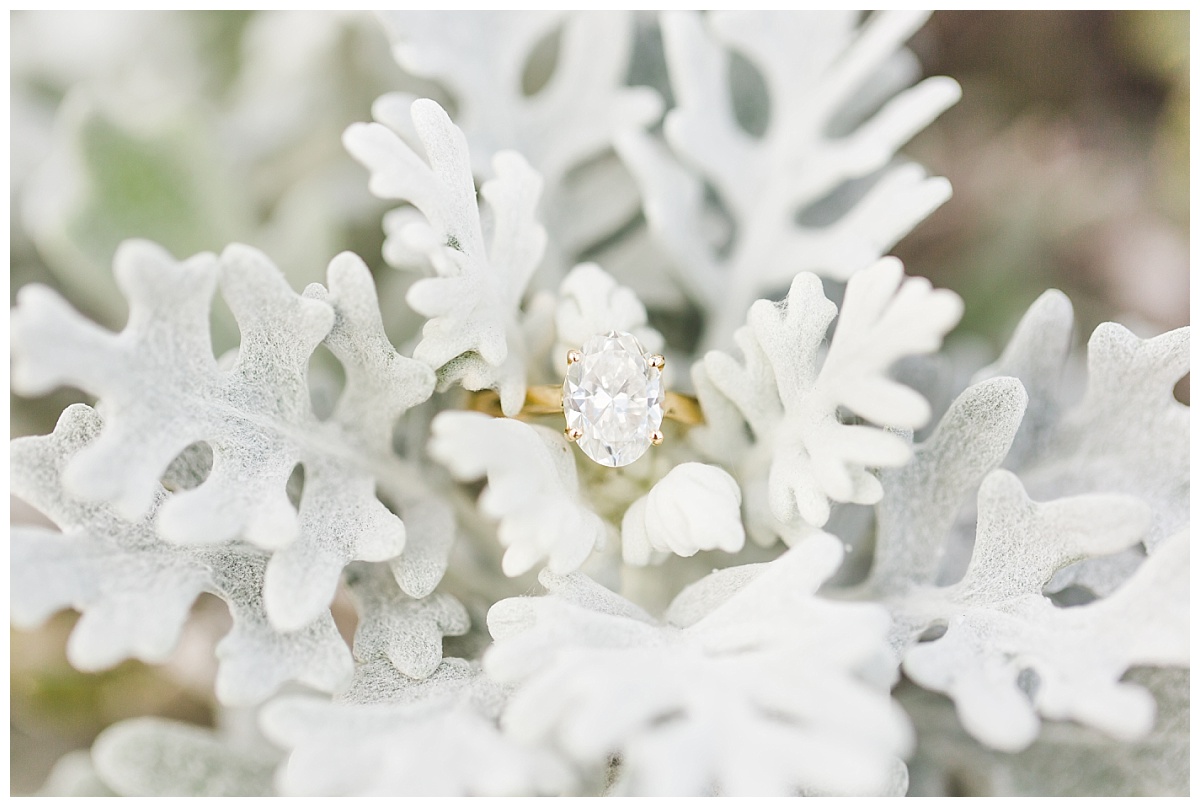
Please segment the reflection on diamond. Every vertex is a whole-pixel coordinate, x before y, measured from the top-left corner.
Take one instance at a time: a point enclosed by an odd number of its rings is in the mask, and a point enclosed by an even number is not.
[[[599,463],[613,467],[628,465],[642,456],[651,444],[651,433],[660,429],[663,417],[663,396],[661,372],[650,365],[649,358],[636,338],[629,333],[613,331],[591,337],[582,347],[582,358],[569,366],[563,390],[563,405],[567,426],[583,432],[577,443],[587,456]]]

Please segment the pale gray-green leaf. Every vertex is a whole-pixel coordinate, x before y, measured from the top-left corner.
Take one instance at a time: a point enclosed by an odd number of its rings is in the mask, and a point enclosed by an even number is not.
[[[265,796],[274,794],[273,771],[277,756],[273,749],[235,746],[210,729],[154,717],[144,717],[125,721],[109,727],[96,740],[92,749],[92,757],[98,777],[117,794],[125,796],[160,797]]]
[[[370,189],[377,196],[409,202],[425,219],[408,222],[399,236],[409,250],[425,255],[436,276],[419,279],[405,297],[412,308],[427,319],[413,356],[438,371],[451,364],[450,374],[443,381],[459,380],[472,389],[497,388],[506,414],[513,417],[523,405],[527,362],[520,307],[528,282],[543,253],[547,236],[535,216],[542,180],[519,153],[504,150],[493,157],[495,177],[480,188],[481,203],[477,202],[466,138],[437,103],[425,98],[411,103],[412,122],[426,156],[422,156],[387,127],[376,123],[352,125],[343,136],[347,149],[371,172]],[[490,231],[486,239],[480,215],[489,215]]]
[[[627,795],[854,793],[893,792],[897,758],[906,753],[912,739],[905,718],[886,693],[857,677],[884,652],[887,615],[875,606],[829,602],[813,594],[841,562],[841,544],[823,534],[797,545],[701,618],[682,628],[658,623],[579,573],[564,577],[542,574],[547,596],[502,601],[492,608],[504,628],[483,660],[487,674],[516,688],[501,718],[505,733],[524,742],[562,749],[589,778],[601,778],[613,758],[620,759],[611,792]],[[513,620],[514,608],[525,614]]]
[[[412,599],[401,592],[389,568],[381,564],[352,564],[346,571],[347,583],[357,606],[359,622],[354,641],[354,655],[360,663],[382,656],[408,677],[420,680],[430,675],[442,662],[442,636],[463,635],[469,628],[469,618],[463,606],[453,598],[443,593],[433,593],[422,599]]]
[[[898,697],[915,722],[921,741],[910,767],[913,781],[908,794],[916,796],[1014,796],[1057,797],[1186,796],[1189,791],[1190,728],[1189,721],[1189,669],[1134,668],[1125,678],[1128,682],[1146,687],[1156,698],[1157,716],[1153,732],[1138,741],[1125,742],[1105,736],[1098,731],[1070,723],[1048,724],[1033,744],[1017,754],[995,751],[963,733],[950,701],[907,684],[898,690]]]
[[[498,520],[497,539],[505,549],[501,570],[510,577],[525,573],[543,561],[557,574],[575,571],[608,538],[606,523],[581,500],[573,450],[563,437],[542,426],[533,426],[509,418],[493,418],[478,412],[442,412],[433,422],[429,454],[448,468],[454,477],[465,482],[487,477],[488,485],[479,496],[479,509],[487,517]]]
[[[633,13],[613,10],[577,12],[544,9],[536,11],[477,12],[469,14],[421,11],[385,12],[381,14],[398,62],[408,71],[443,84],[456,101],[456,119],[469,145],[473,172],[484,179],[494,176],[493,157],[507,148],[522,154],[546,182],[539,215],[547,223],[549,236],[543,288],[553,287],[582,252],[635,216],[639,199],[631,179],[615,160],[601,160],[620,131],[644,128],[658,119],[662,104],[650,88],[625,85],[634,32]],[[395,93],[379,97],[373,109],[374,118],[404,135],[412,95]],[[545,42],[555,45],[553,61],[545,58]],[[530,94],[525,74],[541,84]]]
[[[155,245],[131,240],[118,251],[114,269],[132,308],[128,326],[116,335],[88,323],[53,292],[41,287],[23,288],[13,315],[14,382],[18,390],[36,394],[66,383],[96,395],[106,414],[104,431],[65,470],[65,483],[81,497],[111,502],[130,519],[143,516],[168,465],[188,446],[203,440],[213,451],[212,471],[202,483],[167,499],[158,515],[158,527],[166,539],[182,544],[222,544],[240,536],[270,552],[265,597],[273,624],[294,630],[312,621],[331,602],[340,571],[351,560],[385,561],[399,555],[405,544],[404,524],[375,497],[378,478],[407,475],[390,449],[392,423],[402,412],[431,395],[434,377],[425,365],[399,355],[385,339],[369,270],[353,255],[341,254],[330,265],[329,290],[313,287],[306,296],[296,296],[264,254],[233,244],[219,258],[203,254],[180,264]],[[320,422],[312,411],[306,379],[308,358],[323,339],[346,368],[347,387],[331,418]],[[209,310],[218,283],[240,326],[242,343],[230,367],[217,364],[207,335]],[[305,468],[305,485],[298,512],[287,497],[285,485],[297,464]]]
[[[899,260],[885,257],[849,280],[838,323],[823,361],[818,352],[836,310],[815,275],[804,273],[795,276],[785,302],[758,300],[750,309],[747,325],[735,332],[740,358],[711,350],[692,373],[707,422],[693,438],[708,456],[733,468],[746,494],[746,517],[749,530],[759,543],[769,543],[770,534],[793,540],[828,520],[833,502],[872,504],[880,500],[884,490],[870,469],[902,466],[912,455],[904,440],[885,429],[911,429],[924,424],[931,411],[923,396],[886,376],[890,366],[901,358],[935,352],[962,312],[962,300],[952,292],[933,289],[924,278],[905,278]],[[844,413],[857,415],[875,425],[844,423]],[[745,427],[753,434],[747,442]]]
[[[60,478],[73,456],[97,439],[103,428],[99,416],[84,405],[75,405],[64,411],[54,435],[23,438],[12,442],[12,492],[45,514],[63,531],[58,533],[42,528],[23,528],[12,531],[12,556],[14,565],[13,618],[17,625],[32,628],[60,609],[71,607],[83,613],[68,642],[68,659],[81,670],[100,670],[131,657],[152,663],[164,662],[174,649],[193,601],[204,590],[226,601],[233,620],[231,632],[216,645],[218,664],[216,695],[224,704],[260,703],[290,680],[329,692],[349,682],[351,658],[327,610],[296,631],[281,633],[267,620],[262,591],[268,558],[260,551],[239,543],[221,547],[181,546],[161,540],[154,528],[156,513],[171,496],[160,485],[150,511],[142,519],[128,520],[109,505],[84,501],[64,490]]]
[[[645,215],[687,293],[709,314],[703,348],[725,348],[754,300],[786,285],[797,272],[808,271],[844,280],[874,261],[950,196],[946,180],[928,177],[918,165],[893,161],[899,147],[960,98],[958,83],[944,77],[932,77],[910,88],[896,85],[892,57],[924,22],[926,13],[889,11],[873,14],[859,25],[857,12],[756,12],[721,12],[705,17],[695,12],[668,12],[661,17],[666,60],[677,105],[665,117],[666,147],[648,134],[633,130],[617,139],[618,150],[643,190]],[[746,99],[731,97],[730,63],[735,53],[759,68],[765,85],[771,118],[759,137],[748,133],[735,117],[734,106]],[[711,224],[714,219],[704,202],[704,183],[712,185],[735,229],[732,247],[723,252]],[[845,116],[866,94],[875,98],[878,111],[865,120]],[[835,197],[851,181],[868,181],[868,191],[849,203]],[[798,221],[797,211],[818,213],[821,224]],[[873,88],[889,87],[893,98],[878,98]],[[850,131],[834,133],[835,123]]]
[[[302,695],[282,697],[265,707],[261,720],[266,735],[290,752],[277,777],[283,795],[456,796],[502,796],[563,793],[573,785],[568,770],[551,751],[526,748],[500,733],[495,722],[495,703],[503,700],[497,686],[479,674],[478,669],[459,659],[448,659],[423,681],[411,681],[390,667],[361,668],[359,676],[388,682],[382,687],[360,682],[345,699],[333,703]],[[372,693],[366,700],[353,694]]]
[[[1116,552],[1139,541],[1150,524],[1150,509],[1138,498],[1116,494],[1090,494],[1039,503],[1030,500],[1015,476],[999,469],[986,478],[979,493],[979,528],[970,566],[961,582],[945,588],[925,587],[914,591],[898,606],[903,623],[920,614],[928,625],[939,619],[947,627],[942,637],[909,646],[904,656],[904,671],[918,684],[951,695],[968,732],[990,746],[1015,753],[1029,746],[1039,733],[1039,717],[1078,721],[1124,739],[1137,739],[1151,729],[1154,703],[1142,689],[1117,682],[1130,667],[1145,664],[1187,664],[1188,644],[1186,592],[1188,546],[1185,532],[1173,537],[1109,598],[1073,608],[1058,608],[1041,593],[1056,571],[1078,560]]]

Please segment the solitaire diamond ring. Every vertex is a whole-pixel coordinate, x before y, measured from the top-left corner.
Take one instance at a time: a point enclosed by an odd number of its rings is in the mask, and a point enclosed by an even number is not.
[[[625,466],[640,458],[650,447],[663,443],[662,420],[666,418],[690,425],[703,422],[703,416],[695,397],[664,391],[662,377],[665,361],[661,355],[647,353],[635,337],[627,332],[610,331],[592,336],[580,348],[567,351],[567,372],[564,384],[529,387],[520,416],[564,413],[566,421],[565,435],[596,463],[611,467]],[[470,408],[500,415],[496,393],[484,391],[473,396]]]

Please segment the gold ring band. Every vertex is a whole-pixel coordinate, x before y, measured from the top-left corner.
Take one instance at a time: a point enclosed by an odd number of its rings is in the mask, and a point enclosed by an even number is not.
[[[592,460],[602,465],[615,468],[635,462],[652,446],[660,446],[667,437],[661,426],[666,418],[688,426],[705,422],[697,398],[664,390],[662,376],[666,361],[663,355],[647,352],[632,333],[617,331],[596,333],[579,348],[566,350],[566,377],[562,384],[528,386],[522,406],[515,416],[519,420],[544,415],[557,415],[565,419],[564,436]],[[503,417],[498,392],[481,389],[468,397],[466,408],[497,417]]]
[[[561,385],[548,384],[528,387],[525,402],[517,418],[522,419],[535,416],[563,414],[563,394]],[[704,422],[703,413],[697,400],[694,396],[668,391],[663,395],[663,417],[687,425],[698,425]],[[498,417],[503,416],[498,395],[493,389],[471,392],[465,408]]]

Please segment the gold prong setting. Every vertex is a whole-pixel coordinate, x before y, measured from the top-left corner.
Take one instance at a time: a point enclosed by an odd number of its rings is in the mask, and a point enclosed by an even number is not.
[[[634,462],[652,446],[662,442],[661,428],[664,411],[662,372],[665,362],[662,356],[649,353],[631,333],[610,331],[593,335],[580,348],[567,351],[567,369],[562,391],[562,408],[567,428],[564,433],[569,441],[575,442],[590,459],[610,467],[620,467]]]

